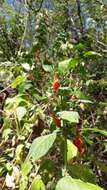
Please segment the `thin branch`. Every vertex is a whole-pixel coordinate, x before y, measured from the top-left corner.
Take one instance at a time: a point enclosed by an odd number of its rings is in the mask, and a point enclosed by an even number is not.
[[[42,0],[39,7],[36,11],[36,13],[38,13],[42,7],[44,0]]]
[[[100,45],[107,49],[107,44],[104,43],[98,40],[96,42]]]
[[[39,12],[42,7],[44,0],[41,0],[39,8],[36,10],[34,9],[36,8],[32,8],[31,4],[28,3],[30,9],[36,14]]]
[[[11,88],[11,85],[8,85],[7,87],[0,91],[0,94],[6,91],[6,89],[7,91],[10,86]]]

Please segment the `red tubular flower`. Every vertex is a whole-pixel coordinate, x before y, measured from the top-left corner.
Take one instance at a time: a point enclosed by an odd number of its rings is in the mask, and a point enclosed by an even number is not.
[[[52,115],[53,121],[56,126],[60,128],[61,126],[61,119],[58,117],[54,115]]]
[[[80,153],[83,153],[83,141],[81,137],[79,136],[77,136],[73,141],[73,143],[77,148]]]
[[[54,93],[57,93],[59,89],[59,85],[60,87],[59,82],[58,73],[56,72],[55,71],[54,78],[52,85],[52,88]]]

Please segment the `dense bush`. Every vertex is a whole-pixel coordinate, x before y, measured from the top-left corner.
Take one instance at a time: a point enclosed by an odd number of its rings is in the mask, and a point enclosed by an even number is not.
[[[107,5],[106,1],[84,0],[80,1],[76,0],[72,2],[67,0],[50,1],[46,0],[28,1],[0,1],[0,95],[0,150],[1,154],[0,159],[0,189],[39,190],[78,190],[94,190],[107,189],[107,133],[106,129],[107,121],[107,60],[107,35],[106,37],[107,30],[106,11]]]

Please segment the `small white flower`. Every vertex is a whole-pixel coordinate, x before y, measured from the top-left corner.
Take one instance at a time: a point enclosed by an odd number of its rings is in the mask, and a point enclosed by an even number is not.
[[[10,188],[15,189],[15,185],[18,183],[20,175],[19,169],[15,166],[13,166],[13,170],[11,175],[10,176],[7,172],[6,178],[5,182],[6,180],[6,186]]]

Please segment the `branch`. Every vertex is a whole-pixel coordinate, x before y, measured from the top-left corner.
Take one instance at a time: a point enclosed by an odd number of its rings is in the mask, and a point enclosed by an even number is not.
[[[10,86],[11,88],[11,85],[8,85],[8,86],[0,91],[0,94],[7,91]]]
[[[95,43],[95,47],[97,48],[103,53],[107,55],[107,49],[103,49],[104,48],[106,47],[104,46],[106,45],[101,42],[99,43],[101,44],[98,44],[98,41],[94,41]],[[99,45],[103,45],[104,45],[103,47],[103,48]]]
[[[107,49],[107,45],[104,43],[98,40],[96,42],[100,45]]]
[[[41,2],[39,8],[34,12],[37,13],[38,13],[42,7],[43,3],[44,0],[41,0]]]
[[[42,7],[44,0],[41,0],[39,7],[36,11],[35,8],[32,7],[30,3],[28,3],[30,9],[36,14],[39,12]]]

